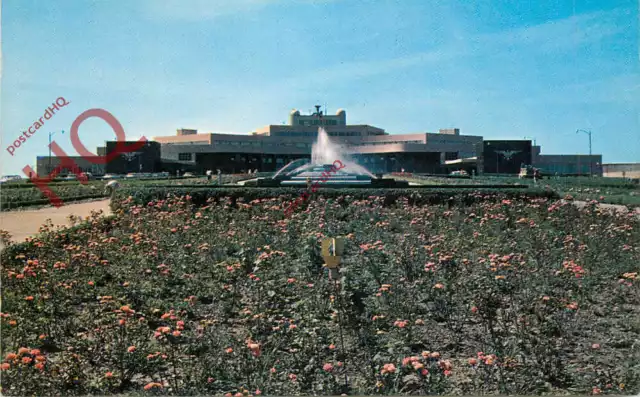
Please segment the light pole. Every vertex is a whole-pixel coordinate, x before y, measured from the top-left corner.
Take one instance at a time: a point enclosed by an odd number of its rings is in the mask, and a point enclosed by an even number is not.
[[[591,130],[576,129],[576,133],[578,133],[583,132],[587,134],[589,139],[589,158],[590,172],[590,176],[593,176],[593,172],[592,165],[593,165],[592,160],[592,134]]]
[[[48,169],[49,175],[52,171],[51,162],[51,149],[52,137],[57,131],[52,131],[54,132],[49,132],[49,152],[48,165]],[[64,134],[64,130],[60,131]]]

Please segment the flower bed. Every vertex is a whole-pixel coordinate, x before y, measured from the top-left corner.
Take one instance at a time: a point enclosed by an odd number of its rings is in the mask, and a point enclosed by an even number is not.
[[[583,210],[545,198],[479,194],[464,205],[440,205],[398,189],[387,195],[361,189],[323,191],[285,220],[282,206],[300,190],[262,189],[142,190],[128,198],[135,190],[118,191],[115,217],[97,218],[73,229],[7,248],[2,255],[2,389],[6,395],[113,394],[120,393],[224,395],[399,394],[524,394],[557,393],[634,394],[640,392],[637,339],[640,328],[640,289],[638,282],[640,223],[636,218],[607,215],[590,206]],[[345,235],[345,252],[338,286],[329,280],[320,255],[321,239]]]

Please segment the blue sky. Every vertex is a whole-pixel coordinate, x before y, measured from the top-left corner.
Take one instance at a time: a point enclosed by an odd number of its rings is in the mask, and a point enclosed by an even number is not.
[[[2,5],[2,174],[18,174],[25,165],[35,165],[35,155],[47,155],[48,131],[69,129],[76,116],[90,108],[105,108],[120,121],[129,137],[173,135],[177,128],[196,128],[204,132],[246,133],[266,124],[282,124],[293,107],[305,112],[317,104],[327,105],[330,113],[344,107],[349,123],[377,125],[391,133],[437,132],[440,128],[460,127],[462,133],[493,139],[518,139],[533,135],[545,154],[589,152],[586,134],[576,135],[576,129],[592,129],[594,153],[603,153],[604,162],[640,162],[640,61],[638,0],[456,0],[442,1],[420,0],[389,1],[381,0],[153,0],[69,1],[3,0]],[[70,101],[10,157],[5,148],[39,117],[60,95]],[[90,150],[116,135],[99,119],[89,119],[80,128],[81,139]],[[54,139],[69,155],[76,153],[67,135],[57,134]]]

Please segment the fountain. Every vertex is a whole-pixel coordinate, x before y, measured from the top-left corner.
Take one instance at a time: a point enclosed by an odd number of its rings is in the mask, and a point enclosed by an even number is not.
[[[312,146],[311,160],[305,159],[299,159],[291,162],[283,167],[271,178],[259,178],[253,181],[248,181],[245,186],[273,187],[278,186],[296,186],[305,185],[311,182],[317,182],[322,186],[328,185],[353,186],[396,187],[408,187],[408,182],[380,178],[375,176],[365,168],[355,162],[341,146],[332,142],[324,128],[319,128],[317,141]]]

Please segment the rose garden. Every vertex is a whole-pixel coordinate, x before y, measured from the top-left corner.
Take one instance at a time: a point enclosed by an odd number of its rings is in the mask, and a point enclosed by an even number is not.
[[[71,229],[46,231],[22,244],[9,244],[2,254],[2,391],[8,395],[146,394],[151,395],[516,394],[637,394],[640,390],[640,356],[639,219],[634,215],[605,212],[593,202],[581,209],[560,199],[553,190],[514,191],[502,190],[320,189],[286,218],[283,209],[301,193],[297,188],[221,188],[174,186],[129,186],[118,191],[111,204],[115,215],[79,219]],[[345,238],[345,251],[338,279],[329,279],[319,247],[325,237]]]

